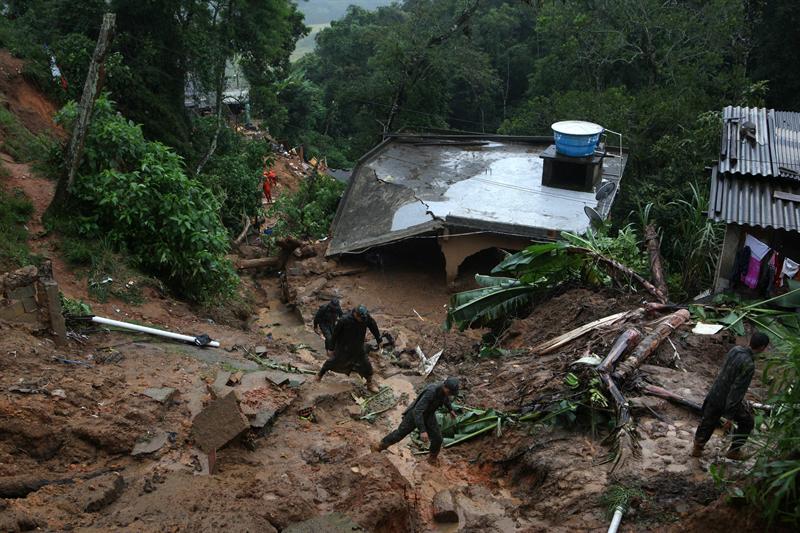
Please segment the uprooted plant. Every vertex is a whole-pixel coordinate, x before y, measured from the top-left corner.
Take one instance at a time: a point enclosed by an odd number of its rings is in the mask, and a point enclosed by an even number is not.
[[[636,284],[644,288],[657,300],[662,302],[666,299],[661,292],[641,275],[648,269],[646,259],[639,249],[637,238],[631,226],[624,228],[613,238],[590,231],[584,237],[564,232],[562,241],[532,245],[522,251],[508,257],[494,268],[491,276],[477,275],[476,280],[480,288],[455,294],[451,298],[446,325],[448,329],[455,325],[461,330],[471,327],[493,327],[526,308],[538,298],[569,282],[582,281],[594,286],[609,286],[615,283],[627,287]]]

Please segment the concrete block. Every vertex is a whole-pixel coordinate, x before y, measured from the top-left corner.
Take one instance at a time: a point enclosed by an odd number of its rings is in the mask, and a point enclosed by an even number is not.
[[[230,393],[223,398],[212,401],[208,406],[194,418],[192,428],[192,436],[198,448],[207,454],[225,445],[251,426],[239,408],[235,394]]]
[[[14,289],[10,289],[6,291],[7,298],[17,300],[22,300],[28,298],[32,299],[36,297],[36,292],[35,285],[31,284]]]
[[[45,280],[41,282],[47,299],[47,310],[49,318],[51,330],[55,336],[55,341],[57,345],[61,345],[65,344],[67,340],[66,333],[66,326],[62,310],[58,284],[53,280]]]
[[[31,317],[27,316],[24,305],[21,301],[15,301],[8,305],[0,308],[0,319],[15,322],[27,322],[31,321]]]

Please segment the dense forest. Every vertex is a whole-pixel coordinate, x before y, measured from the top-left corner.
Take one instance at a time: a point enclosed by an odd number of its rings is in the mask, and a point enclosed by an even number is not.
[[[324,156],[332,167],[348,168],[388,131],[440,129],[511,134],[548,134],[550,123],[562,119],[588,119],[622,134],[630,159],[622,194],[612,215],[616,226],[653,221],[668,235],[663,248],[671,273],[670,286],[685,296],[707,287],[720,230],[704,218],[707,176],[704,169],[715,156],[720,109],[727,104],[762,105],[791,110],[798,108],[800,78],[787,51],[800,39],[798,6],[790,1],[714,0],[710,1],[606,0],[533,1],[519,0],[408,0],[370,9],[353,5],[316,36],[316,50],[292,64],[289,58],[297,42],[309,32],[298,4],[285,0],[219,0],[115,1],[11,0],[4,3],[0,44],[26,60],[27,74],[60,103],[78,98],[103,13],[110,9],[117,14],[117,28],[105,69],[104,88],[122,116],[140,126],[144,139],[165,144],[181,157],[187,172],[217,193],[224,212],[220,217],[230,231],[237,231],[242,215],[259,208],[242,197],[256,189],[260,155],[246,152],[225,124],[220,97],[211,116],[199,116],[183,106],[187,83],[210,94],[220,94],[226,83],[226,65],[237,64],[250,84],[250,115],[275,138],[293,145],[304,144],[308,156]],[[65,90],[51,78],[49,61],[52,54],[69,83]]]

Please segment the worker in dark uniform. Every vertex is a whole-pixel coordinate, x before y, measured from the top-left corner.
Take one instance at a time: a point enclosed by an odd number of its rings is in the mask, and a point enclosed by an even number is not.
[[[704,447],[718,425],[722,416],[736,423],[731,446],[725,457],[735,460],[743,460],[741,450],[754,426],[754,418],[743,401],[755,371],[754,354],[763,352],[769,344],[769,339],[765,334],[757,332],[750,339],[749,347],[737,346],[730,350],[726,356],[724,363],[704,401],[702,419],[695,435],[693,448],[691,453],[692,457],[701,457]],[[730,421],[725,426],[730,429]]]
[[[360,305],[352,311],[346,314],[336,323],[333,333],[333,356],[324,363],[317,377],[318,382],[326,372],[331,371],[348,374],[354,370],[364,378],[370,391],[378,392],[373,382],[373,370],[364,347],[367,328],[372,333],[379,345],[381,334],[375,321],[369,314],[367,309],[364,305]]]
[[[333,356],[333,332],[337,321],[343,314],[339,299],[334,299],[329,302],[320,306],[314,317],[313,326],[316,333],[321,333],[325,341],[325,348],[329,358]]]
[[[457,395],[459,387],[459,380],[454,377],[449,377],[443,382],[429,385],[420,393],[415,401],[404,411],[402,420],[398,428],[383,438],[380,442],[373,445],[371,449],[377,453],[400,441],[416,429],[420,431],[420,438],[424,441],[430,441],[429,456],[428,461],[432,464],[437,464],[443,438],[435,414],[440,407],[445,406],[452,417],[456,416],[451,403],[451,397]]]

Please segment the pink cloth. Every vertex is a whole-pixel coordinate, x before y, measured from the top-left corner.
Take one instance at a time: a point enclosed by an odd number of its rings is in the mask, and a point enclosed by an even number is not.
[[[748,288],[754,289],[757,287],[758,283],[761,266],[761,260],[752,255],[749,262],[748,269],[742,280]]]

